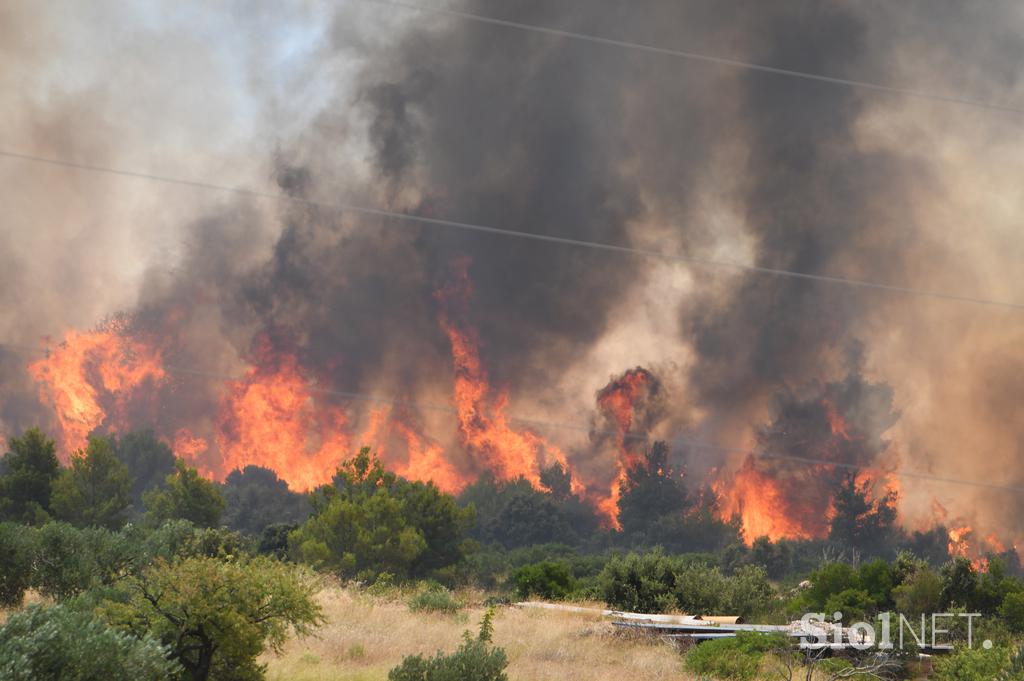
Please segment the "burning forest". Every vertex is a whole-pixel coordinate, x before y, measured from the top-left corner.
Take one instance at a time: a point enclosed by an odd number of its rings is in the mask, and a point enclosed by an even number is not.
[[[1012,553],[1024,535],[1016,488],[1022,461],[1019,396],[1024,375],[1017,311],[913,293],[954,291],[963,299],[1010,300],[1022,258],[1011,205],[985,199],[1006,186],[977,169],[1010,133],[982,138],[956,113],[936,113],[927,102],[630,52],[623,53],[441,17],[422,23],[336,16],[308,35],[313,50],[267,54],[265,68],[288,81],[290,92],[250,92],[246,121],[269,146],[241,146],[224,131],[195,143],[221,158],[195,156],[195,169],[238,169],[252,196],[50,166],[3,170],[15,209],[1,239],[0,433],[7,439],[37,424],[55,436],[64,463],[86,447],[90,436],[150,429],[179,457],[215,482],[252,466],[271,470],[295,492],[330,483],[340,464],[366,445],[395,473],[458,495],[482,479],[549,492],[551,471],[564,472],[569,496],[611,532],[627,532],[637,489],[649,490],[678,522],[728,524],[749,547],[759,538],[828,542],[840,529],[866,538],[881,526],[923,541],[938,531],[942,550],[982,565],[989,554]],[[576,1],[503,8],[508,20],[663,43],[663,26],[687,26],[695,46],[729,45],[742,58],[789,68],[807,62],[840,78],[855,72],[883,81],[881,64],[901,63],[945,41],[947,27],[988,21],[948,3],[919,27],[925,38],[904,39],[905,9],[878,8],[879,16],[838,2],[807,11],[748,3],[743,23],[713,2],[649,2],[627,17]],[[128,168],[134,137],[115,134],[96,122],[138,115],[121,93],[98,89],[29,102],[39,124],[9,120],[37,154]],[[987,90],[1011,48],[997,41],[968,64],[936,62],[917,76]],[[173,112],[194,123],[206,103],[214,114],[234,106],[208,78],[235,65],[228,59],[199,79],[204,95]],[[968,216],[992,222],[995,236],[965,251],[947,237]],[[35,233],[49,229],[78,252],[44,267]],[[960,130],[970,143],[938,148],[932,127]],[[384,25],[397,30],[401,41],[358,40]],[[87,144],[71,120],[97,123]],[[131,230],[116,211],[136,198]],[[492,3],[473,0],[465,8],[485,14]],[[67,198],[50,203],[38,187]]]

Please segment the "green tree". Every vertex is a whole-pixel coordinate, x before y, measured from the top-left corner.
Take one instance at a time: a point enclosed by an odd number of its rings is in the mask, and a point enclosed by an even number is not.
[[[111,438],[115,455],[127,468],[131,482],[130,499],[132,516],[140,516],[143,512],[143,493],[150,489],[165,486],[167,476],[175,474],[175,457],[170,447],[156,437],[152,430],[128,432],[119,438]]]
[[[50,508],[51,488],[60,471],[60,465],[55,453],[55,443],[36,427],[24,432],[21,437],[10,438],[8,453],[3,456],[1,468],[4,472],[0,479],[0,518],[18,522],[33,523],[45,522]]]
[[[850,472],[842,477],[833,499],[834,512],[831,523],[829,535],[830,540],[853,548],[869,556],[878,556],[887,554],[894,544],[893,540],[896,535],[897,497],[893,490],[876,499],[872,499],[873,489],[871,483],[857,483],[855,472]]]
[[[970,609],[975,604],[979,583],[977,571],[968,558],[958,557],[942,567],[941,574],[943,584],[941,594],[943,607],[958,606]]]
[[[904,583],[894,588],[892,592],[896,610],[911,618],[915,618],[922,614],[937,612],[941,610],[942,591],[943,585],[941,579],[934,571],[927,567],[922,567],[907,577]]]
[[[321,488],[313,497],[314,514],[288,538],[294,554],[302,560],[337,572],[342,575],[371,577],[385,571],[402,576],[421,577],[458,564],[464,557],[464,535],[473,522],[473,509],[460,509],[452,497],[441,492],[431,483],[409,482],[385,470],[378,459],[365,447],[358,455],[341,466],[332,485]]]
[[[660,441],[654,443],[639,462],[627,469],[625,478],[620,485],[619,515],[618,519],[625,534],[641,534],[649,531],[650,526],[665,516],[682,516],[688,505],[688,498],[680,477],[672,471],[668,461],[669,449],[665,442]]]
[[[177,678],[181,668],[166,656],[167,650],[147,634],[137,637],[111,628],[88,614],[75,611],[65,606],[56,605],[49,607],[34,606],[13,615],[0,627],[0,679],[7,681],[56,681],[108,679],[130,679],[140,681],[169,681]]]
[[[811,586],[802,596],[803,606],[815,611],[823,611],[829,598],[848,589],[859,589],[861,585],[859,573],[846,563],[828,563],[812,573],[810,578]]]
[[[63,470],[52,486],[51,501],[52,512],[57,517],[79,527],[94,526],[116,528],[123,524],[126,510],[129,504],[130,479],[126,466],[115,456],[108,440],[100,437],[90,438],[86,451],[73,455],[70,467]]]
[[[256,660],[267,647],[278,652],[292,630],[300,636],[309,633],[322,622],[322,612],[314,597],[319,588],[313,576],[301,568],[263,557],[246,560],[227,560],[205,557],[194,557],[167,562],[160,559],[138,577],[127,579],[128,598],[123,602],[105,601],[98,610],[111,624],[125,629],[140,637],[150,634],[168,647],[170,656],[180,664],[194,681],[210,679],[238,681],[262,678],[263,669]]]
[[[22,525],[8,522],[0,522],[0,607],[16,608],[22,604],[25,591],[32,585],[33,576],[33,563],[35,551],[35,534]]]
[[[827,599],[824,605],[824,610],[827,618],[831,619],[837,611],[842,614],[841,620],[846,626],[865,620],[869,611],[875,610],[875,604],[868,592],[862,589],[846,589],[838,593],[833,594]]]
[[[1010,630],[1015,633],[1024,633],[1024,592],[1017,592],[1007,594],[999,609],[999,615],[1003,619]]]
[[[201,477],[196,469],[188,466],[179,458],[175,463],[175,472],[167,477],[165,488],[148,490],[144,495],[147,521],[154,526],[168,520],[181,519],[202,527],[213,527],[219,524],[224,508],[224,501],[216,484]]]
[[[311,510],[309,502],[305,495],[290,491],[286,481],[279,478],[273,470],[251,465],[239,470],[234,470],[227,477],[221,489],[225,504],[224,522],[229,528],[253,535],[260,535],[266,527],[279,523],[300,523],[308,517]]]

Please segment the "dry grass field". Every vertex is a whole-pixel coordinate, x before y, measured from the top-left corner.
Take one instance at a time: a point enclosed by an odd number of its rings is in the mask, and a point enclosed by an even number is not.
[[[268,678],[272,681],[385,681],[389,669],[399,664],[405,655],[419,653],[431,655],[440,649],[449,652],[457,647],[465,630],[475,631],[485,608],[472,605],[473,595],[465,595],[471,605],[457,614],[411,612],[400,593],[379,597],[334,586],[326,588],[319,597],[328,621],[314,637],[289,641],[281,656],[267,654],[263,660],[269,665]],[[631,679],[688,681],[695,678],[682,670],[682,657],[668,645],[654,641],[627,639],[616,634],[610,625],[591,615],[499,607],[494,622],[494,643],[506,649],[509,659],[509,679],[527,681],[586,679],[590,681],[619,681]]]

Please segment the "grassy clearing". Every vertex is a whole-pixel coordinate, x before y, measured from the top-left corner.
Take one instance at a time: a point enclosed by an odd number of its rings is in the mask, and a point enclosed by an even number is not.
[[[409,594],[396,593],[375,595],[331,585],[319,597],[329,622],[314,637],[290,641],[281,656],[265,656],[270,681],[386,681],[388,670],[400,663],[405,655],[419,653],[432,656],[438,649],[449,651],[456,649],[466,628],[474,631],[485,609],[478,593],[459,593],[459,599],[468,605],[454,615],[440,612],[411,612],[407,603]],[[500,607],[495,617],[494,643],[505,648],[510,660],[508,672],[511,680],[536,681],[586,678],[592,681],[622,681],[625,677],[653,680],[692,681],[696,678],[683,670],[681,657],[672,647],[656,641],[624,639],[615,633],[610,625],[591,615]]]

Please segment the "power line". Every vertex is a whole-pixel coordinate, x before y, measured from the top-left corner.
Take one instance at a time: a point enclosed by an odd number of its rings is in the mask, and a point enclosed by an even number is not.
[[[766,451],[729,447],[676,434],[671,440],[695,449],[702,449],[766,460],[777,460],[812,465],[823,465],[853,471],[871,470],[871,466],[866,466],[815,458],[776,454]],[[419,410],[444,413],[457,416],[457,410],[449,405],[442,405],[353,391],[344,391],[316,386],[308,386],[308,392],[392,407],[413,407]],[[595,430],[592,424],[571,423],[511,415],[506,417],[509,422],[540,428],[570,430],[586,433],[590,436],[615,437],[633,441],[646,442],[649,438],[647,434],[623,433],[619,431]],[[985,482],[950,478],[912,471],[899,470],[886,473],[899,478],[973,487],[1019,494],[1024,493],[1024,488]],[[188,368],[163,365],[162,369],[168,373],[189,375],[225,381],[240,381],[246,378]],[[0,347],[12,348],[19,351],[47,355],[50,348],[42,349],[0,341]]]
[[[585,42],[724,66],[729,67],[875,91],[885,93],[969,106],[1010,113],[1024,114],[1024,109],[1008,105],[910,89],[777,67],[699,53],[632,42],[544,26],[502,19],[459,10],[418,5],[394,0],[362,0],[370,3],[443,16]]]
[[[24,161],[169,184],[314,207],[320,209],[393,219],[405,222],[537,241],[650,258],[670,262],[790,278],[939,299],[943,300],[1019,310],[1024,309],[1024,303],[991,299],[946,292],[835,276],[823,275],[658,251],[633,247],[516,230],[400,212],[349,203],[319,201],[280,193],[266,192],[196,180],[187,179],[39,156],[0,149],[0,156]]]

